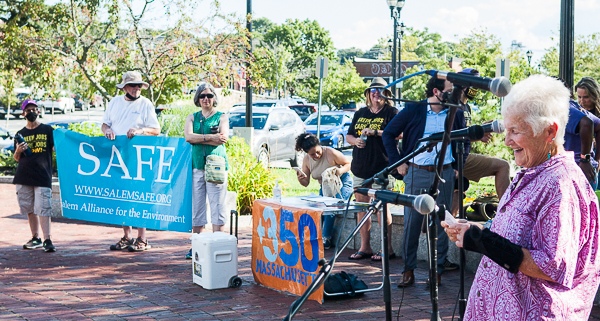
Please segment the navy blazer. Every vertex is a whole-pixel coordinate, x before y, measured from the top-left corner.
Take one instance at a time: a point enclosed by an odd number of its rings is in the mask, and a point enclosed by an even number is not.
[[[407,103],[404,109],[398,113],[386,127],[382,135],[384,146],[387,152],[389,159],[389,165],[393,164],[407,155],[414,150],[417,145],[417,141],[423,137],[425,128],[427,107],[427,101],[424,100],[419,103]],[[453,123],[452,130],[462,129],[466,127],[466,123],[463,110],[458,109]],[[452,167],[457,170],[456,141],[451,141],[451,150],[454,160]],[[470,148],[470,141],[466,139],[463,165],[466,161]],[[396,139],[403,132],[402,146],[402,150],[398,152],[398,145]]]

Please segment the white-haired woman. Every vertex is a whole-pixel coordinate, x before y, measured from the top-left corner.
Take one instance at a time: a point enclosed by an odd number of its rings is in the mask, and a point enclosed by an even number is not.
[[[515,85],[502,106],[502,113],[506,129],[505,144],[513,149],[516,163],[524,168],[517,175],[500,201],[497,214],[490,229],[486,229],[474,224],[442,224],[452,241],[466,249],[484,254],[469,294],[465,320],[587,320],[592,308],[594,297],[600,281],[600,261],[597,254],[599,242],[598,200],[581,169],[575,163],[572,152],[565,152],[563,147],[565,127],[568,119],[569,92],[560,81],[546,76],[535,75]]]
[[[190,114],[186,119],[184,132],[186,141],[192,145],[193,191],[192,212],[192,219],[193,233],[200,233],[204,231],[204,227],[207,223],[207,206],[206,202],[207,196],[210,207],[212,228],[213,232],[223,231],[227,216],[225,204],[227,189],[227,177],[222,185],[205,181],[205,156],[214,155],[224,157],[227,162],[226,150],[224,144],[228,141],[229,129],[229,123],[227,115],[216,110],[218,103],[218,97],[213,86],[208,83],[201,83],[197,89],[194,98],[194,105],[201,107],[200,111]],[[186,257],[191,260],[191,248]]]

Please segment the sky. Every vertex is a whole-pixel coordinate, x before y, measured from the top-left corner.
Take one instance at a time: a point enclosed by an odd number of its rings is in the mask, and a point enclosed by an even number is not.
[[[499,1],[483,0],[475,1],[455,0],[451,1],[431,0],[407,0],[399,18],[406,26],[422,30],[426,27],[432,32],[440,33],[443,41],[457,41],[470,33],[472,29],[485,28],[501,40],[504,50],[508,51],[513,40],[522,43],[525,50],[533,50],[532,64],[540,60],[546,49],[558,43],[561,0],[505,0]],[[252,8],[255,17],[264,17],[281,25],[286,19],[315,20],[325,29],[329,31],[336,49],[343,49],[353,47],[368,51],[382,37],[390,38],[393,31],[392,21],[386,0],[303,0],[299,1],[279,0],[252,0]],[[575,0],[575,36],[600,32],[600,0]],[[235,13],[244,18],[246,11],[246,0],[221,0],[221,9],[227,13]]]

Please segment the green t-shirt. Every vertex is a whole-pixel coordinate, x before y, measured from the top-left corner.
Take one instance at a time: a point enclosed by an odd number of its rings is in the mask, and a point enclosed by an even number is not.
[[[226,162],[226,170],[228,170],[228,165],[226,149],[224,145],[220,145],[216,146],[199,143],[195,144],[192,144],[192,161],[193,169],[198,169],[205,170],[205,155],[217,155],[225,158]],[[194,113],[193,128],[193,133],[198,134],[211,134],[210,128],[213,126],[219,125],[222,112],[217,112],[213,115],[207,118],[203,117],[201,111]]]

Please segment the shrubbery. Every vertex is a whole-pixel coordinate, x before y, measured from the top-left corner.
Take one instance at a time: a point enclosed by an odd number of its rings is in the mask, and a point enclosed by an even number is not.
[[[229,164],[228,185],[228,190],[237,192],[237,208],[240,214],[251,214],[252,210],[253,200],[272,197],[272,191],[277,177],[272,170],[261,165],[252,154],[250,148],[241,137],[232,136],[225,145],[227,150]]]

